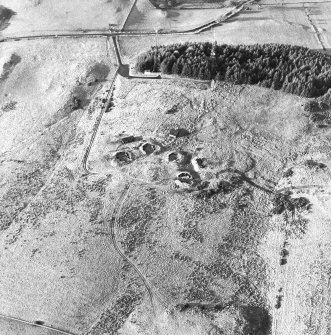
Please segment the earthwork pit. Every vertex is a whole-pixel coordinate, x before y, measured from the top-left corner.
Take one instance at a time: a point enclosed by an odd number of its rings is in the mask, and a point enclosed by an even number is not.
[[[170,153],[168,157],[168,161],[171,162],[176,161],[178,158],[178,154],[174,152],[173,152],[171,153]]]
[[[196,158],[195,160],[197,164],[200,168],[206,168],[207,166],[207,162],[205,158]]]
[[[168,155],[168,161],[171,162],[175,162],[181,166],[182,168],[186,168],[184,167],[191,165],[191,161],[192,155],[188,152],[183,151],[179,152],[173,152]]]
[[[180,172],[177,176],[178,180],[185,183],[190,184],[191,184],[191,183],[193,179],[192,175],[188,172]]]
[[[127,151],[120,151],[116,153],[115,156],[116,161],[122,164],[128,164],[132,162],[133,160],[133,156],[131,152]]]
[[[144,154],[149,155],[153,153],[156,149],[155,145],[154,145],[150,143],[146,142],[147,143],[143,143],[140,147],[140,149]]]

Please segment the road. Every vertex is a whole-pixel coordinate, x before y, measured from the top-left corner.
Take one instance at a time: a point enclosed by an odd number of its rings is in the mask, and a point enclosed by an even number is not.
[[[102,107],[101,106],[100,112],[96,120],[96,122],[93,128],[91,137],[88,145],[85,151],[82,162],[82,166],[83,170],[86,174],[90,174],[91,173],[88,169],[87,164],[89,155],[95,139],[103,116],[105,112],[110,106],[112,102],[112,96],[114,91],[115,83],[118,73],[118,68],[112,80],[106,99],[106,101]]]
[[[115,51],[116,59],[117,57],[118,66],[120,67],[122,65],[122,61],[119,49],[117,38],[116,36],[112,36],[113,43]]]
[[[217,25],[224,23],[231,18],[239,14],[245,7],[247,5],[255,1],[256,0],[248,0],[242,5],[231,10],[222,16],[196,27],[196,28],[181,31],[171,30],[161,30],[156,32],[155,30],[145,31],[131,31],[120,29],[122,30],[91,30],[87,29],[83,30],[78,30],[52,31],[40,31],[35,34],[26,35],[8,36],[0,38],[0,43],[25,40],[47,39],[66,38],[87,38],[110,37],[119,37],[117,36],[126,37],[140,36],[182,35],[198,34]],[[129,14],[130,16],[131,10]],[[125,22],[123,26],[124,28]]]

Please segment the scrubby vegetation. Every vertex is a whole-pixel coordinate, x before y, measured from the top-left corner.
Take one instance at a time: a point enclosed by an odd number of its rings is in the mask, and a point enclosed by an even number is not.
[[[291,194],[289,193],[276,193],[273,198],[272,200],[272,204],[273,206],[272,210],[274,214],[280,214],[284,212],[284,211],[293,212],[295,209],[300,211],[303,210],[309,209],[310,205],[310,203],[308,199],[304,197],[295,198],[291,198]]]
[[[134,283],[130,283],[131,287],[126,289],[126,290],[114,303],[113,308],[109,308],[105,310],[98,321],[93,327],[88,334],[93,335],[102,333],[117,334],[117,332],[123,325],[130,314],[134,311],[135,307],[141,303],[142,297],[140,292],[140,288]]]
[[[231,176],[229,181],[225,180],[221,180],[217,183],[216,187],[212,188],[204,189],[209,185],[204,182],[201,183],[197,188],[201,191],[197,194],[197,198],[203,199],[207,199],[217,194],[228,194],[235,190],[235,189],[240,187],[242,186],[244,181],[241,176],[240,176],[235,175]]]
[[[165,74],[171,74],[205,80],[222,80],[239,84],[248,84],[257,85],[307,97],[315,97],[324,95],[331,86],[331,56],[303,47],[279,44],[247,45],[219,45],[206,42],[207,43],[196,43],[174,44],[166,46],[154,46],[147,52],[139,57],[136,66],[137,70],[142,72],[146,70],[154,72],[160,71]]]
[[[306,160],[304,163],[305,165],[311,169],[317,169],[315,170],[321,169],[325,169],[327,166],[325,164],[318,162],[317,162],[313,160]]]
[[[16,14],[15,12],[10,9],[5,7],[1,5],[0,6],[0,30],[6,29],[12,16]]]
[[[322,96],[317,98],[308,100],[305,104],[304,106],[304,110],[307,114],[305,115],[309,117],[311,121],[317,124],[317,126],[322,127],[326,125],[330,125],[331,123],[331,89],[329,89],[327,93],[326,93]]]
[[[0,79],[0,83],[6,80],[14,69],[16,65],[20,63],[21,61],[21,57],[18,55],[14,53],[13,55],[12,53],[10,60],[3,65],[3,68],[2,73]]]

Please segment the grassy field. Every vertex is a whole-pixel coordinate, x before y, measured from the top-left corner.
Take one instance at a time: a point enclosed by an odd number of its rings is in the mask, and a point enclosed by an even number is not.
[[[199,41],[204,41],[213,42],[214,40],[213,35],[209,31],[197,35],[193,34],[185,35],[163,36],[159,35],[138,37],[119,37],[119,43],[121,50],[121,54],[123,58],[123,62],[126,63],[135,64],[137,57],[141,54],[149,50],[151,46],[159,44],[161,45],[166,44],[179,43]],[[139,52],[136,51],[139,50]]]
[[[302,26],[307,32],[314,32],[315,38],[319,43],[319,48],[324,47],[326,51],[330,52],[330,39],[331,31],[330,20],[328,19],[331,8],[330,2],[326,1],[311,1],[307,3],[301,0],[296,0],[289,3],[285,2],[282,3],[279,1],[264,0],[259,3],[262,7],[271,10],[282,13],[300,13],[300,16],[305,16],[306,21],[299,22],[293,17],[287,22],[293,25],[297,24]]]
[[[31,321],[41,320],[46,324],[79,333],[89,327],[112,298],[117,286],[118,258],[113,248],[107,232],[100,227],[103,209],[103,197],[106,180],[102,178],[79,179],[82,158],[97,109],[97,105],[102,96],[103,88],[114,75],[114,57],[105,39],[81,41],[73,40],[33,42],[21,42],[3,46],[1,60],[4,70],[1,79],[1,114],[0,125],[2,136],[1,145],[1,228],[0,235],[2,276],[0,285],[1,297],[1,313]],[[3,335],[22,334],[20,328],[10,332],[6,322],[0,331]],[[73,105],[73,95],[80,100],[79,106]]]
[[[83,168],[83,158],[117,67],[111,43],[104,39],[59,39],[55,40],[13,42],[0,45],[0,131],[1,135],[0,158],[0,313],[85,335],[123,334],[166,335],[249,335],[330,335],[330,229],[331,185],[330,128],[317,128],[303,110],[306,99],[258,87],[221,84],[174,79],[148,80],[117,77],[111,108],[104,114],[87,162],[88,173]],[[280,1],[263,0],[216,28],[198,35],[119,38],[123,63],[133,63],[138,54],[147,50],[152,45],[191,41],[250,44],[275,42],[295,44],[328,51],[330,47],[329,3],[292,1],[282,5]],[[17,13],[0,23],[5,35],[29,34],[42,30],[108,29],[108,24],[122,25],[132,1],[106,1],[4,0],[1,4]],[[147,0],[138,0],[124,28],[137,30],[186,29],[216,18],[223,10],[169,10],[167,15],[151,6]],[[51,335],[56,333],[0,319],[0,335],[40,334]],[[305,197],[310,205],[302,209],[292,208],[290,201]],[[277,212],[277,191],[287,199]],[[122,143],[125,136],[135,136],[133,143]],[[180,128],[183,137],[169,136]]]
[[[283,6],[265,6],[261,5],[257,5],[251,6],[251,10],[244,11],[232,19],[222,26],[215,28],[216,39],[220,42],[237,44],[238,43],[248,44],[259,43],[279,43],[300,45],[314,49],[322,49],[308,21],[304,10],[301,5]],[[308,8],[312,4],[307,4]]]
[[[1,4],[17,13],[10,19],[10,24],[3,34],[13,35],[30,34],[39,31],[57,31],[70,30],[93,29],[103,29],[108,30],[110,24],[120,27],[125,19],[131,6],[132,0],[73,0],[69,1],[63,0],[3,0]]]
[[[188,41],[216,41],[220,44],[224,43],[231,44],[278,43],[298,45],[314,49],[323,51],[323,47],[329,52],[330,29],[328,25],[329,20],[325,17],[330,10],[330,4],[326,3],[320,3],[316,4],[310,3],[295,3],[282,6],[272,1],[263,1],[257,4],[249,6],[250,10],[245,10],[225,23],[210,30],[197,35],[173,36],[138,37],[132,38],[121,38],[120,41],[123,56],[126,61],[131,62],[137,55],[137,49],[140,52],[146,51],[151,46],[157,44],[168,44],[177,43]],[[147,24],[145,28],[155,27],[155,24]],[[144,20],[144,16],[140,14],[140,20]],[[171,22],[167,17],[165,22]],[[309,14],[310,22],[307,16],[307,12]],[[319,33],[318,37],[315,28]],[[139,22],[138,15],[136,21]],[[316,27],[312,27],[312,22]]]
[[[69,41],[57,41],[55,44],[49,41],[29,43],[29,51],[27,51],[27,44],[23,42],[2,46],[2,53],[1,62],[6,74],[1,76],[1,114],[0,125],[1,133],[6,135],[2,137],[0,153],[2,162],[1,168],[5,184],[1,189],[1,194],[4,198],[1,205],[3,216],[2,227],[8,225],[15,216],[16,209],[23,209],[31,194],[36,194],[61,156],[62,152],[68,148],[76,133],[76,127],[82,116],[83,110],[98,91],[99,85],[95,81],[97,77],[101,82],[108,73],[114,73],[114,66],[109,59],[109,50],[105,39],[85,42]],[[80,108],[73,108],[73,96],[80,98]],[[104,69],[105,73],[98,73],[99,68]],[[92,81],[93,85],[89,86],[87,82]],[[10,188],[14,183],[15,189]]]
[[[91,171],[121,176],[121,182],[130,184],[130,190],[121,208],[118,226],[118,241],[124,253],[134,261],[162,301],[177,308],[177,312],[168,316],[158,308],[154,326],[163,334],[207,334],[214,329],[230,334],[240,330],[244,335],[250,328],[265,335],[271,327],[276,334],[301,334],[309,317],[315,318],[314,325],[307,327],[311,334],[313,329],[321,334],[327,334],[328,317],[319,325],[314,313],[328,313],[329,307],[321,302],[322,296],[313,288],[321,284],[325,293],[329,288],[323,274],[329,263],[328,220],[329,187],[330,174],[328,170],[315,171],[305,166],[305,160],[313,159],[329,166],[331,157],[327,153],[329,131],[318,133],[303,113],[304,99],[257,87],[222,85],[212,91],[207,84],[196,84],[172,80],[150,81],[121,79],[116,83],[115,108],[104,117],[89,163]],[[297,213],[293,222],[285,216],[272,214],[273,191],[289,186],[308,186],[303,190],[294,191],[293,197],[305,196],[312,202],[311,212]],[[122,333],[153,333],[144,319],[144,311],[137,307],[133,317],[135,321],[127,320]],[[235,171],[239,171],[242,181],[225,193],[211,192],[219,182],[235,182]],[[186,128],[191,135],[171,141],[168,136],[171,128]],[[188,187],[175,181],[180,171],[192,173],[194,182]],[[134,160],[129,164],[117,163],[115,154],[120,151],[130,152]],[[139,148],[144,141],[154,144],[157,151],[150,155],[144,155]],[[285,242],[289,251],[288,264],[280,265],[282,248]],[[120,138],[129,135],[143,138],[131,144],[120,144]],[[198,157],[206,163],[200,168],[192,163]],[[294,173],[291,177],[283,177],[284,172],[292,166]],[[180,153],[176,161],[168,161],[171,153]],[[318,307],[311,312],[309,299],[313,299]],[[313,248],[308,253],[299,248],[304,244]],[[276,307],[278,295],[282,295],[282,307]],[[303,227],[300,222],[308,222]]]
[[[127,30],[147,31],[154,30],[183,30],[192,29],[209,22],[215,19],[229,11],[229,8],[208,9],[200,9],[182,10],[174,8],[166,11],[155,8],[150,2],[149,0],[138,0],[126,23],[124,28]]]

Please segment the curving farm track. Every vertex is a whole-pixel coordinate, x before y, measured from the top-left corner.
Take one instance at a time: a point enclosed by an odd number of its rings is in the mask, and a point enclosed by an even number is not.
[[[125,201],[130,190],[131,186],[130,184],[126,184],[121,194],[116,203],[110,218],[110,231],[112,240],[114,247],[117,252],[124,260],[128,262],[141,279],[145,285],[150,300],[152,305],[153,311],[155,314],[155,301],[154,297],[156,297],[163,307],[167,309],[169,306],[159,294],[155,290],[151,285],[146,278],[144,274],[127,255],[123,252],[117,239],[118,221],[120,217],[122,208]]]

